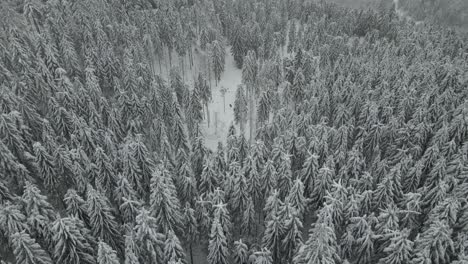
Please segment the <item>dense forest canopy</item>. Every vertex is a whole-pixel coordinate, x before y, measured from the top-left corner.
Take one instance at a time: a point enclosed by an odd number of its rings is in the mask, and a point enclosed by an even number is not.
[[[10,0],[0,3],[0,262],[26,264],[118,264],[158,263],[169,264],[281,264],[346,264],[460,264],[468,262],[468,48],[465,34],[449,29],[400,17],[393,5],[374,10],[350,9],[319,0]],[[209,108],[214,92],[226,71],[226,57],[231,55],[243,78],[235,93],[234,122],[215,150],[205,146],[203,125],[210,122]]]

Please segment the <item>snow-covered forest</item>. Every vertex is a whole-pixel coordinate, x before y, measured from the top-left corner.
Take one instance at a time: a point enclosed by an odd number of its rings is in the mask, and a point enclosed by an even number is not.
[[[468,38],[463,32],[411,19],[392,1],[380,1],[374,9],[356,10],[322,0],[5,0],[0,2],[0,263],[37,264],[355,264],[468,264]]]

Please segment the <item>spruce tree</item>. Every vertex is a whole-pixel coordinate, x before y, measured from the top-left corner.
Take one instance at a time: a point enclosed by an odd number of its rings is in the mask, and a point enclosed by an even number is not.
[[[117,255],[116,251],[112,249],[109,245],[104,242],[100,241],[98,244],[97,263],[100,264],[119,264],[120,262],[117,256]]]
[[[451,237],[453,231],[448,225],[446,221],[434,220],[427,230],[423,232],[419,238],[415,242],[415,251],[418,252],[428,251],[429,253],[428,257],[431,259],[432,263],[440,264],[449,263],[452,255],[455,249],[453,241]]]
[[[164,249],[164,256],[165,262],[172,262],[170,261],[185,263],[185,254],[184,249],[183,249],[179,240],[173,231],[169,231],[166,237],[166,239]]]
[[[27,229],[26,220],[27,220],[24,214],[20,210],[18,206],[8,202],[4,204],[0,204],[0,222],[1,236],[5,239],[10,239],[13,234],[20,232]]]
[[[293,257],[298,249],[299,249],[303,242],[302,237],[302,231],[303,225],[299,215],[297,212],[293,212],[289,217],[289,218],[285,220],[284,229],[284,237],[282,241],[282,245],[284,257],[285,261],[291,262]]]
[[[149,214],[151,213],[144,208],[142,208],[136,218],[134,230],[134,240],[138,246],[141,250],[137,256],[141,261],[143,263],[159,263],[163,262],[164,258],[163,253],[164,247],[165,235],[158,232],[158,227],[156,219]]]
[[[266,227],[263,238],[262,243],[263,246],[271,251],[273,259],[273,263],[279,263],[281,260],[282,246],[282,242],[284,234],[284,223],[279,216],[273,216],[268,220],[266,222]]]
[[[53,263],[48,253],[41,248],[40,245],[23,230],[21,232],[13,234],[11,238],[13,247],[14,255],[15,255],[16,263],[21,264],[51,264]]]
[[[51,228],[54,234],[53,239],[55,245],[54,252],[54,261],[58,263],[65,263],[78,264],[82,263],[89,264],[95,264],[95,252],[89,240],[85,236],[84,232],[89,232],[80,220],[73,218],[65,218],[57,219],[53,224]]]
[[[244,133],[245,129],[245,125],[247,121],[248,115],[248,101],[246,93],[245,95],[244,86],[240,84],[237,88],[236,93],[233,110],[234,110],[234,119],[237,124],[239,124],[241,133]]]
[[[301,247],[297,253],[294,258],[294,263],[310,263],[312,260],[314,263],[325,264],[339,263],[339,259],[336,242],[335,234],[332,228],[323,223],[315,223],[311,229],[309,238],[305,244]]]
[[[218,40],[214,40],[216,41],[213,41],[211,46],[212,50],[211,54],[212,58],[211,58],[216,82],[217,84],[221,79],[221,74],[224,70],[225,60],[225,49],[223,45]]]
[[[86,203],[82,197],[73,189],[69,189],[65,195],[64,200],[65,206],[66,204],[66,210],[67,214],[71,217],[75,217],[81,220],[85,223],[88,223],[89,219],[87,214],[87,210]]]
[[[165,234],[171,230],[178,232],[180,231],[183,225],[183,219],[180,204],[172,178],[169,171],[165,167],[164,165],[159,165],[153,173],[151,181],[151,196],[150,194],[151,212],[156,219],[157,223],[162,229]]]
[[[248,260],[248,246],[241,240],[243,239],[239,239],[239,240],[234,242],[234,246],[233,255],[234,264],[246,264]]]
[[[385,257],[379,260],[379,264],[398,264],[409,263],[410,261],[413,249],[413,242],[408,239],[409,232],[407,229],[402,231],[394,231],[396,232],[392,238],[390,239],[391,243],[388,247],[384,249]]]
[[[304,193],[305,197],[310,198],[313,190],[315,189],[315,183],[319,170],[318,157],[319,159],[318,155],[312,154],[307,157],[302,169],[300,172],[300,177],[304,185]]]
[[[103,241],[107,243],[117,250],[121,250],[121,242],[119,234],[119,227],[116,221],[112,208],[111,208],[108,200],[101,194],[88,185],[87,196],[87,213],[89,217],[90,224],[92,232],[95,237],[103,239]]]
[[[225,235],[224,229],[220,221],[220,214],[215,214],[211,229],[208,250],[208,262],[211,264],[227,264],[229,263],[228,259],[229,255],[228,250],[227,239]]]
[[[297,213],[301,216],[304,215],[305,211],[305,207],[307,203],[307,199],[304,196],[304,186],[301,180],[300,179],[296,179],[292,187],[289,192],[288,196],[286,197],[285,201],[290,203],[293,207],[297,209]]]

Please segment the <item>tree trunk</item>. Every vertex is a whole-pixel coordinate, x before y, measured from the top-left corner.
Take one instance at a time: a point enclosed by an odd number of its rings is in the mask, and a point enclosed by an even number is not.
[[[159,67],[160,75],[162,75],[162,67],[161,60],[163,59],[161,55],[159,59],[158,58]]]
[[[205,105],[206,109],[207,117],[207,122],[209,128],[210,126],[210,116],[208,107],[208,103],[207,101]]]
[[[170,69],[169,70],[172,68],[172,50],[168,48],[168,53],[169,61]],[[169,73],[169,71],[167,72]]]
[[[192,244],[191,242],[189,247],[190,253],[190,258],[191,264],[193,264],[193,251]]]
[[[249,96],[248,94],[249,100],[249,143],[252,143],[253,137],[252,139],[253,133],[253,98],[253,94],[251,89],[250,88],[246,90],[250,91],[249,92]]]

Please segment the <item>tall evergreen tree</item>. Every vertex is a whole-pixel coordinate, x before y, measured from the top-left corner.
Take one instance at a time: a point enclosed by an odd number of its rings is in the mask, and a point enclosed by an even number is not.
[[[241,240],[243,239],[239,239],[239,240],[234,242],[233,259],[235,264],[246,264],[248,260],[248,246]]]
[[[164,254],[165,262],[172,262],[170,261],[185,263],[185,254],[184,250],[181,245],[179,240],[173,231],[169,231],[166,237],[165,245],[164,250]]]
[[[121,242],[119,234],[119,228],[114,215],[113,211],[110,206],[109,201],[101,194],[88,185],[87,196],[87,212],[89,217],[91,229],[94,236],[103,239],[107,243],[108,243],[118,250],[121,250]]]
[[[21,264],[51,264],[53,263],[48,253],[41,248],[40,245],[23,230],[22,232],[13,234],[11,238],[13,246],[14,256],[15,254],[16,263]]]
[[[104,242],[100,241],[98,244],[97,263],[100,264],[118,264],[120,263],[115,250],[112,249],[109,245]]]
[[[55,221],[52,226],[52,230],[54,234],[53,239],[55,245],[54,252],[54,260],[59,263],[66,263],[77,264],[82,263],[95,264],[96,262],[94,257],[95,253],[92,246],[86,236],[85,237],[87,230],[81,221],[75,218],[62,218]]]
[[[211,264],[227,264],[229,263],[228,259],[229,255],[228,250],[227,239],[220,221],[220,214],[215,214],[211,229],[210,236],[208,251],[209,251],[208,256],[208,262]]]
[[[161,163],[153,173],[151,181],[151,193],[150,198],[152,215],[156,218],[157,223],[162,229],[166,233],[172,230],[177,232],[180,231],[183,225],[183,219],[180,204],[172,178],[169,171]]]
[[[293,212],[289,217],[289,218],[285,220],[284,235],[284,239],[283,237],[282,243],[284,258],[286,261],[291,262],[297,251],[303,244],[302,233],[303,224],[297,212]]]

